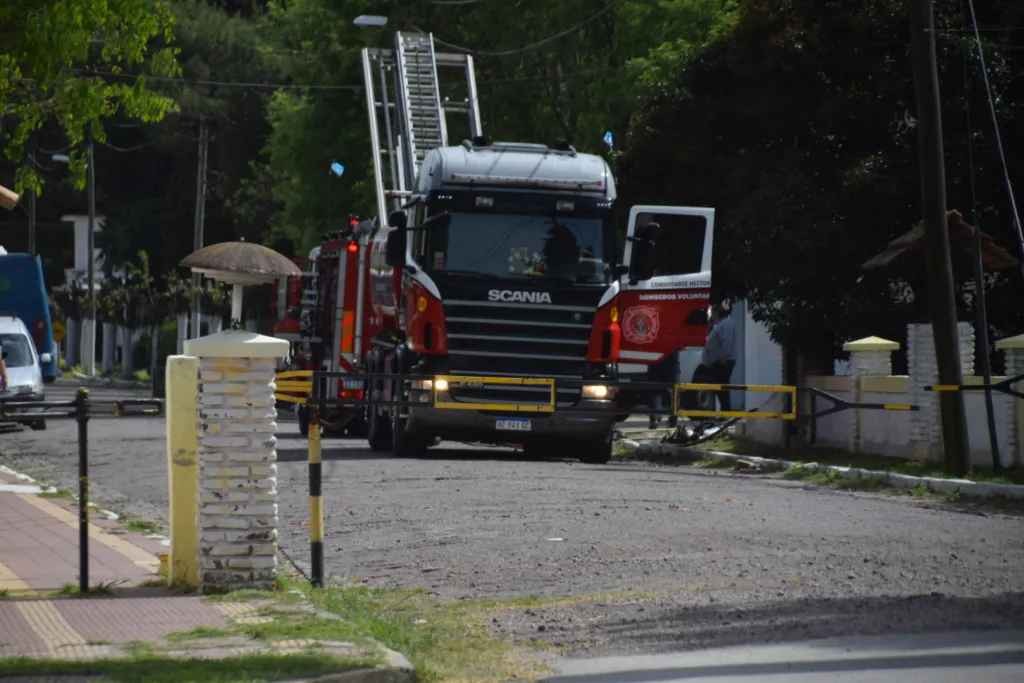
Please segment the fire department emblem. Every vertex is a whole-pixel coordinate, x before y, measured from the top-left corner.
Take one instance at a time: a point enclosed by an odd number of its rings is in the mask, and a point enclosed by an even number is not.
[[[660,319],[658,309],[652,306],[633,306],[624,312],[622,320],[622,332],[625,340],[635,344],[649,344],[657,338],[660,327]]]

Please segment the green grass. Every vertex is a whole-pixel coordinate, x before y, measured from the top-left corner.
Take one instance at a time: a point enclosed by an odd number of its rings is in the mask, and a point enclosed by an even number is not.
[[[882,476],[852,477],[843,477],[839,472],[829,469],[819,469],[798,465],[789,468],[783,472],[783,477],[790,480],[798,480],[821,486],[826,486],[842,490],[861,491],[875,491],[889,486]]]
[[[240,683],[308,678],[341,671],[374,666],[375,662],[355,659],[344,659],[318,654],[284,655],[258,655],[235,657],[217,660],[177,659],[142,654],[126,659],[77,662],[20,658],[0,659],[0,677],[17,676],[100,675],[114,681],[158,683],[178,683],[182,681],[201,681],[205,683]]]
[[[43,491],[37,495],[42,498],[55,499],[70,499],[74,498],[74,494],[66,489],[58,488],[52,491]]]
[[[306,590],[314,605],[342,617],[343,623],[406,655],[417,669],[417,681],[424,683],[439,681],[504,681],[536,678],[543,670],[531,655],[491,636],[486,624],[500,604],[494,601],[440,601],[419,590],[389,590],[353,586]],[[273,624],[255,626],[254,630],[273,629]]]
[[[821,464],[853,467],[916,476],[952,478],[944,472],[941,463],[917,461],[874,454],[858,454],[839,449],[795,445],[788,448],[768,445],[729,435],[724,435],[694,447],[703,451],[721,451],[741,455],[749,455],[803,462],[816,462]],[[1024,484],[1024,469],[1017,468],[995,473],[990,469],[975,467],[966,478],[987,483]]]
[[[115,588],[124,583],[125,579],[118,579],[105,582],[92,583],[89,587],[89,590],[86,594],[81,592],[78,584],[70,583],[65,583],[59,590],[55,591],[55,595],[62,596],[72,596],[85,597],[97,595],[108,596],[113,594]]]
[[[731,469],[735,467],[735,463],[727,459],[710,457],[699,460],[693,464],[697,467],[705,469]]]
[[[133,379],[140,382],[146,383],[151,381],[151,377],[149,372],[145,369],[141,369],[136,371],[132,375]]]
[[[145,534],[152,534],[160,531],[160,526],[153,522],[137,518],[121,516],[121,522],[122,526],[129,531]]]
[[[223,629],[202,626],[187,631],[177,632],[168,635],[167,639],[172,642],[176,642],[199,639],[229,637],[233,632]]]

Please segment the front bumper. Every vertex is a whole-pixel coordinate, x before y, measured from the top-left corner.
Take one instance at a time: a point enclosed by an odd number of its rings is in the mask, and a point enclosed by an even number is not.
[[[580,441],[604,439],[615,423],[619,412],[612,401],[580,401],[576,408],[561,408],[549,413],[534,413],[441,409],[430,406],[412,406],[408,412],[408,428],[413,431],[446,439],[502,444],[521,444],[537,440],[562,439]],[[530,431],[509,431],[497,429],[498,420],[529,420]]]

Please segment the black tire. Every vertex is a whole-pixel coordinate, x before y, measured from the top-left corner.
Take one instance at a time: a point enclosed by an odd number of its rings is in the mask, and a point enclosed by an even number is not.
[[[391,451],[393,439],[393,435],[391,425],[390,415],[381,411],[371,404],[369,408],[369,414],[367,432],[367,440],[372,451],[379,452]]]
[[[524,444],[524,454],[527,459],[536,460],[541,460],[559,457],[560,453],[564,451],[561,447],[564,445],[554,440],[545,440],[531,441]]]
[[[429,444],[428,439],[422,435],[407,429],[407,419],[400,417],[400,409],[396,406],[392,412],[392,453],[393,457],[410,458],[424,457]],[[395,395],[400,398],[404,397],[404,391],[398,391]]]
[[[46,430],[47,424],[45,419],[34,420],[30,425],[31,429],[37,431],[41,431]]]
[[[304,406],[299,406],[297,410],[297,418],[299,431],[302,436],[308,438],[309,432],[309,409]]]
[[[612,445],[613,431],[610,430],[605,437],[590,441],[585,442],[582,446],[583,452],[580,458],[581,462],[588,464],[606,464],[612,458]]]

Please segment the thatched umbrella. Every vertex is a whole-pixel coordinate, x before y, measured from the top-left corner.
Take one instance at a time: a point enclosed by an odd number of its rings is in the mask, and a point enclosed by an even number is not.
[[[181,265],[190,268],[193,273],[200,273],[212,279],[232,284],[232,321],[240,321],[242,314],[242,286],[270,283],[283,277],[301,276],[301,270],[289,259],[276,251],[258,244],[241,241],[219,243],[205,247],[194,252],[181,261]]]
[[[985,270],[992,272],[1007,270],[1016,266],[1019,261],[1009,251],[998,245],[990,235],[966,223],[958,210],[947,211],[950,244],[953,248],[951,252],[957,265],[971,265],[975,254],[975,232],[979,231],[982,261]],[[924,269],[925,249],[927,240],[923,223],[919,223],[914,228],[891,241],[884,250],[861,265],[863,270],[876,270],[885,268],[902,269],[908,265],[915,269]]]

